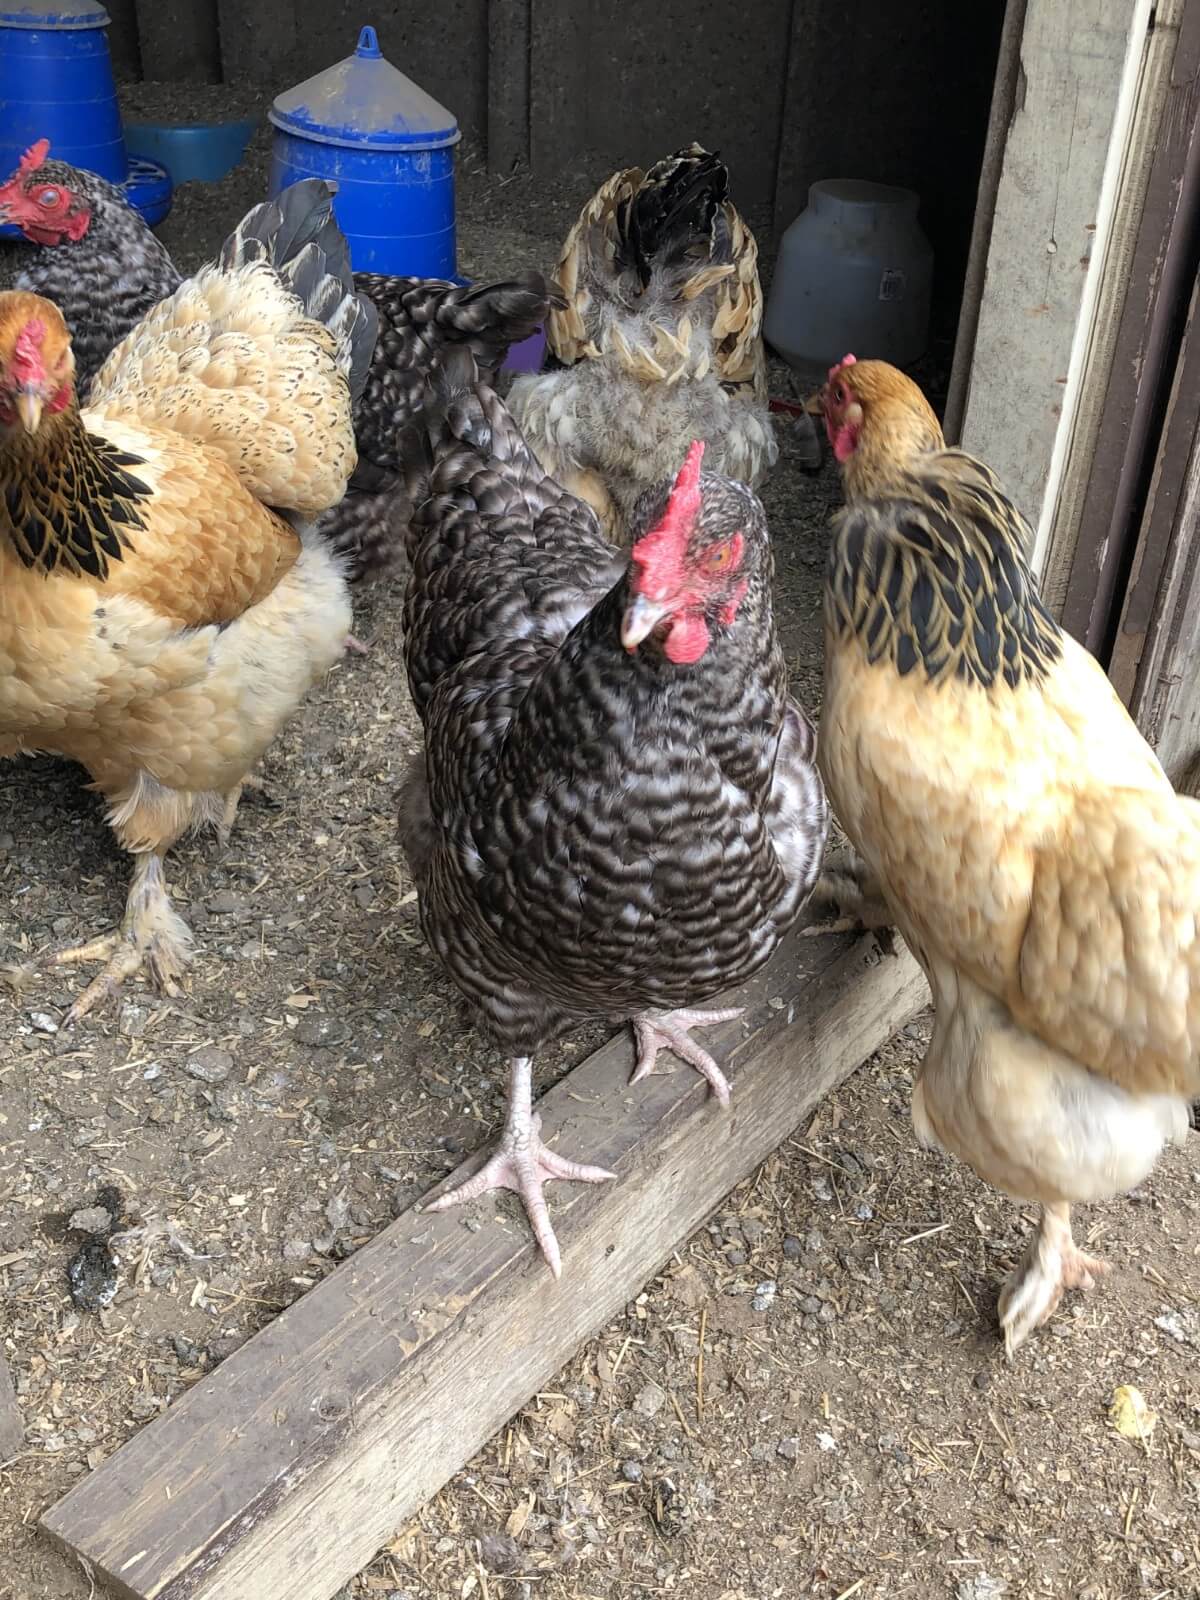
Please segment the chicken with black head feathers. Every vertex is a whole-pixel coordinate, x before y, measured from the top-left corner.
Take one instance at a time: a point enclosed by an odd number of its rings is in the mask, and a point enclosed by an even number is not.
[[[731,1093],[719,1066],[688,1030],[738,1014],[697,1008],[762,967],[797,916],[817,876],[828,821],[810,722],[791,698],[772,614],[773,556],[762,506],[747,486],[700,469],[704,445],[694,443],[675,481],[647,492],[637,510],[634,549],[620,552],[601,536],[594,513],[544,473],[500,400],[477,376],[468,357],[455,357],[433,378],[426,420],[406,438],[411,518],[405,664],[426,743],[407,775],[401,802],[401,834],[419,892],[422,926],[443,964],[509,1060],[508,1114],[497,1151],[478,1175],[433,1204],[438,1210],[503,1186],[519,1192],[548,1265],[558,1275],[561,1259],[541,1187],[550,1177],[600,1182],[613,1174],[560,1157],[542,1144],[531,1102],[531,1062],[538,1049],[582,1020],[631,1021],[638,1046],[634,1082],[651,1072],[659,1049],[668,1049],[702,1073],[723,1106]]]

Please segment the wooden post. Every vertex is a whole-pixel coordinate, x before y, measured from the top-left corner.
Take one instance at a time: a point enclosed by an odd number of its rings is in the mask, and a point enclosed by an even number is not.
[[[0,1467],[20,1453],[24,1444],[24,1424],[7,1361],[2,1351],[0,1351]]]
[[[973,361],[978,378],[970,386],[961,433],[962,446],[986,459],[1039,532],[1034,564],[1042,571],[1047,547],[1048,517],[1039,522],[1067,398],[1073,348],[1097,239],[1097,223],[1131,37],[1146,24],[1148,0],[1028,0],[1020,51],[1020,72],[999,182]],[[1062,601],[1050,588],[1051,604]]]
[[[487,158],[489,171],[500,176],[509,174],[517,162],[528,164],[530,151],[530,0],[491,0],[488,9],[487,120]]]
[[[490,1197],[472,1209],[485,1226],[472,1233],[465,1213],[406,1213],[172,1406],[44,1515],[41,1526],[56,1542],[81,1556],[128,1600],[328,1600],[456,1470],[634,1294],[734,1186],[787,1138],[818,1102],[928,999],[924,978],[906,950],[884,955],[873,939],[804,938],[793,933],[768,969],[731,999],[748,1007],[745,1018],[705,1033],[719,1055],[729,1053],[734,1105],[722,1114],[690,1068],[655,1076],[630,1091],[631,1047],[624,1033],[590,1057],[542,1098],[543,1134],[571,1155],[616,1169],[618,1181],[598,1187],[554,1185],[551,1203],[565,1267],[561,1281],[551,1278],[512,1199]],[[479,1166],[479,1153],[451,1181]]]
[[[591,7],[583,0],[530,0],[529,153],[534,172],[556,172],[577,158],[587,147],[587,94]]]

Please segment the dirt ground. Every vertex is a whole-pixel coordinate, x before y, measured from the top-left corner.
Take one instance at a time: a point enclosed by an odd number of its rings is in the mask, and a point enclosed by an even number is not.
[[[875,1056],[684,1245],[659,1276],[344,1590],[342,1600],[634,1600],[667,1594],[707,1600],[1062,1597],[1066,1600],[1180,1600],[1200,1593],[1200,1138],[1191,1137],[1132,1198],[1081,1214],[1082,1233],[1116,1268],[1094,1295],[1073,1298],[1010,1366],[994,1333],[996,1286],[1021,1249],[1030,1220],[956,1164],[916,1149],[907,1103],[928,1023],[922,1018]],[[70,1037],[56,1031],[78,979],[44,961],[47,951],[110,926],[123,904],[125,868],[77,771],[48,758],[0,768],[0,960],[32,962],[34,981],[0,1001],[0,1329],[26,1423],[26,1446],[0,1469],[0,1600],[89,1600],[90,1577],[45,1546],[32,1529],[41,1510],[487,1138],[502,1114],[503,1071],[423,945],[393,823],[393,788],[416,739],[400,666],[398,591],[361,596],[355,628],[373,649],[337,667],[268,756],[269,795],[246,805],[227,853],[205,838],[174,851],[170,882],[199,945],[188,996],[168,1003],[140,985]],[[460,168],[461,270],[475,275],[553,261],[560,235],[599,173],[583,172],[550,188],[524,176],[490,181],[467,150]],[[785,432],[782,462],[764,494],[778,551],[780,619],[798,696],[819,711],[819,586],[834,472],[809,479],[795,467]],[[120,1191],[125,1235],[116,1297],[98,1312],[73,1305],[65,1269],[84,1238],[68,1224],[109,1183]],[[162,234],[183,265],[195,265],[262,190],[262,140],[243,169],[220,187],[182,191]],[[1149,1439],[1130,1443],[1108,1421],[1115,1387],[1135,1384],[1159,1418]],[[584,1031],[536,1063],[546,1086],[600,1041]],[[130,108],[148,115],[179,95],[137,85]]]

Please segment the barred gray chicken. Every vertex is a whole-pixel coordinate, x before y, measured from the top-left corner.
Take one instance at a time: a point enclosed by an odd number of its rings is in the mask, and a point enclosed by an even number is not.
[[[421,435],[410,434],[411,572],[406,603],[406,665],[426,744],[407,776],[401,804],[401,834],[419,892],[422,926],[438,956],[510,1059],[509,1111],[498,1151],[475,1178],[435,1203],[437,1210],[503,1185],[518,1190],[548,1264],[557,1276],[561,1261],[541,1187],[551,1177],[597,1182],[612,1175],[562,1158],[542,1145],[531,1106],[531,1056],[579,1020],[632,1021],[638,1046],[634,1082],[652,1071],[657,1051],[666,1047],[701,1072],[724,1105],[730,1090],[717,1064],[687,1030],[738,1014],[693,1008],[759,969],[797,915],[815,880],[827,828],[827,807],[815,767],[813,727],[786,691],[786,672],[772,617],[773,558],[762,507],[746,486],[699,470],[704,444],[694,443],[676,480],[650,491],[638,509],[632,554],[617,551],[602,538],[594,514],[544,473],[501,402],[456,356],[440,375]]]
[[[50,143],[42,138],[24,154],[16,172],[0,187],[0,222],[18,225],[25,236],[20,240],[0,240],[0,289],[26,289],[53,301],[63,313],[70,332],[76,364],[77,392],[85,401],[93,378],[115,345],[155,306],[174,292],[182,280],[164,247],[115,186],[93,173],[46,158]]]
[[[447,350],[464,347],[471,352],[484,379],[493,384],[509,347],[530,336],[546,319],[551,299],[542,274],[530,271],[508,280],[467,287],[442,280],[355,274],[356,289],[377,307],[380,331],[366,388],[355,409],[355,430],[360,462],[344,500],[320,522],[321,531],[348,560],[348,574],[352,580],[385,576],[403,565],[410,506],[404,486],[396,444],[400,431],[421,413],[426,376],[436,370]]]
[[[419,414],[425,380],[450,348],[467,347],[487,381],[494,382],[509,347],[530,336],[546,319],[553,299],[541,274],[530,271],[509,280],[466,286],[440,280],[355,273],[355,289],[377,308],[379,332],[365,388],[356,403],[354,417],[359,464],[342,503],[318,522],[318,530],[344,557],[349,581],[385,576],[402,564],[409,508],[393,443],[399,431]],[[0,242],[0,288],[28,288],[58,304],[71,331],[82,397],[111,349],[182,282],[165,248],[117,188],[92,173],[45,159],[49,141],[41,140],[24,156],[17,172],[0,189],[0,219],[21,226],[25,239]]]

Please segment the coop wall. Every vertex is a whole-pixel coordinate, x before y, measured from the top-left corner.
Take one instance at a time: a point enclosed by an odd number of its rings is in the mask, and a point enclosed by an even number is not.
[[[522,159],[547,176],[579,172],[583,183],[601,169],[640,162],[694,139],[720,151],[731,167],[736,198],[761,230],[785,226],[803,205],[809,184],[826,176],[852,176],[913,187],[922,195],[922,218],[938,256],[937,310],[951,328],[962,283],[1005,0],[948,6],[944,0],[662,0],[654,7],[630,0],[339,0],[110,0],[113,52],[121,71],[148,79],[257,82],[277,92],[348,55],[363,22],[375,25],[388,58],[455,113],[466,136],[501,171]]]

